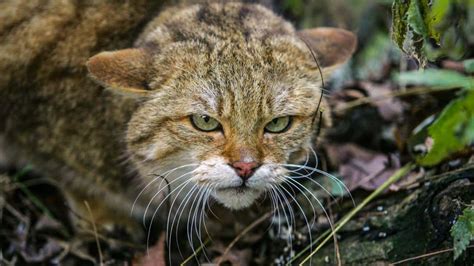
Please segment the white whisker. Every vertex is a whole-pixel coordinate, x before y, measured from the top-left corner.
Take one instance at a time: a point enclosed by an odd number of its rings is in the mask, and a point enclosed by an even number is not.
[[[181,187],[183,188],[193,180],[189,180],[183,183],[178,186],[165,197],[155,210],[152,216],[149,227],[147,237],[147,249],[148,251],[149,241],[151,236],[150,235],[151,231],[151,227],[153,223],[155,217],[163,203],[166,202],[167,198],[171,196],[173,192],[174,192]],[[171,211],[172,207],[171,205],[170,210]]]
[[[147,188],[159,179],[165,180],[167,176],[176,170],[186,167],[195,166],[199,164],[186,164],[188,165],[184,165],[177,167],[176,167],[163,173],[158,175],[145,186],[139,193],[133,202],[130,214],[132,215],[133,213],[134,208],[138,200]],[[164,178],[163,175],[166,175]],[[159,187],[161,187],[161,182],[160,185]]]
[[[307,218],[304,210],[299,203],[295,197],[287,190],[282,186],[279,187],[284,190],[291,198],[297,205],[303,216],[308,230],[309,238],[309,243],[312,243],[312,240],[311,227]],[[313,221],[315,216],[315,211],[313,207]],[[292,250],[290,250],[290,257],[292,257]],[[313,206],[307,197],[305,198],[310,202],[311,206]],[[295,223],[293,226],[296,228],[296,221],[294,221]],[[283,181],[285,181],[284,179]],[[304,196],[304,193],[303,194]]]
[[[170,186],[177,181],[192,173],[191,171],[190,171],[178,177],[172,181],[168,183],[167,184],[167,185],[159,189],[153,196],[150,200],[146,207],[143,215],[143,219],[142,221],[144,226],[146,226],[146,219],[148,210],[151,205],[156,197],[165,189],[168,188],[168,189],[172,187]],[[166,197],[161,201],[164,202],[167,197]],[[170,191],[168,195],[169,195],[173,192]],[[175,191],[174,189],[173,191]],[[161,184],[160,185],[161,187]],[[161,207],[161,204],[160,205]]]

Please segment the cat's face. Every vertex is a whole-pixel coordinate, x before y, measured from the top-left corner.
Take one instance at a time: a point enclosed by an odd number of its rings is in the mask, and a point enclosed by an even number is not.
[[[277,46],[268,53],[264,53],[263,45],[249,45],[243,48],[231,45],[210,53],[220,55],[215,57],[207,55],[190,57],[185,54],[199,54],[199,46],[179,47],[182,53],[175,56],[168,69],[160,71],[160,75],[155,76],[149,86],[153,89],[159,87],[151,94],[134,115],[128,129],[129,150],[140,164],[151,170],[172,159],[179,163],[170,165],[177,166],[184,163],[196,164],[187,178],[199,186],[205,186],[212,190],[211,196],[229,208],[238,209],[248,206],[264,192],[284,181],[288,173],[284,165],[299,159],[309,151],[311,139],[313,135],[318,104],[321,96],[321,85],[318,70],[312,65],[301,63],[306,56],[305,46],[292,49],[285,48],[285,54],[278,51]],[[176,80],[163,81],[163,77],[175,76]],[[165,64],[166,59],[157,58],[156,64]],[[279,47],[292,45],[284,42],[278,43]]]
[[[265,192],[285,181],[288,174],[285,164],[297,162],[306,156],[311,147],[311,141],[318,123],[320,102],[322,89],[320,72],[308,48],[300,38],[319,53],[320,66],[325,70],[346,60],[354,52],[355,38],[351,33],[342,30],[322,28],[304,31],[298,35],[289,24],[261,6],[232,5],[191,8],[175,21],[184,23],[168,23],[147,34],[148,38],[141,48],[102,53],[88,61],[89,70],[94,78],[104,84],[126,94],[141,95],[140,105],[128,125],[127,138],[129,154],[144,178],[152,173],[164,175],[174,188],[186,183],[205,190],[218,201],[229,208],[238,209],[249,206]],[[211,24],[218,20],[229,25],[224,28]],[[252,23],[243,23],[242,16],[253,17]],[[221,17],[223,7],[227,16]]]

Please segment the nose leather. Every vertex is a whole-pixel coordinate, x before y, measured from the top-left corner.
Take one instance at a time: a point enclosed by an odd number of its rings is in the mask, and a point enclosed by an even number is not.
[[[240,161],[238,162],[234,162],[232,165],[236,172],[244,181],[248,179],[255,171],[259,166],[260,165],[256,162],[244,162]]]

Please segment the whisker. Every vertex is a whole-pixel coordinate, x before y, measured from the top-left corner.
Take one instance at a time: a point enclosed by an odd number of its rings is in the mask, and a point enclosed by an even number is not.
[[[171,213],[173,212],[173,207],[177,200],[178,200],[179,196],[183,191],[186,186],[182,186],[182,187],[177,193],[170,206],[167,217],[166,222],[167,241],[169,246],[171,247],[172,241],[172,234],[173,224],[171,224],[171,229],[169,228],[170,224]],[[179,204],[179,205],[176,211],[176,213],[178,213],[181,205],[183,204],[184,200]],[[168,254],[170,265],[171,263],[171,252],[168,252]],[[194,183],[191,189],[192,190],[193,190],[197,187]],[[188,184],[193,180],[190,179],[185,183]],[[178,244],[178,248],[179,250],[179,246]],[[188,193],[189,195],[189,190]]]
[[[198,210],[198,206],[197,204],[196,211],[197,209],[196,214],[193,218],[194,218],[194,230],[196,231],[196,235],[198,239],[199,243],[203,248],[202,249],[204,257],[209,264],[211,260],[209,258],[206,252],[205,246],[202,240],[201,224],[202,225],[203,223],[207,234],[208,236],[209,234],[205,225],[205,205],[206,207],[208,197],[210,192],[209,185],[204,186],[204,191],[201,198],[200,197],[199,203],[201,206],[200,210]],[[191,224],[191,227],[193,227],[193,224]],[[198,217],[199,215],[199,219],[198,221]]]
[[[336,200],[333,194],[327,190],[324,186],[315,180],[310,177],[306,176],[285,176],[286,178],[291,179],[298,179],[303,178],[308,180],[316,185],[329,195],[331,198],[331,199],[335,201]],[[293,180],[294,181],[296,182],[297,181]]]
[[[299,188],[296,184],[297,182],[288,177],[284,176],[287,178],[280,178],[280,180],[294,187],[303,195],[310,205],[313,213],[313,219],[311,224],[311,228],[314,225],[316,216],[316,210],[312,202],[308,197],[304,191]],[[308,192],[312,194],[312,192],[310,191]],[[298,185],[300,185],[299,183]]]
[[[278,233],[276,234],[280,235],[281,233],[281,224],[280,219],[281,215],[279,206],[279,200],[276,194],[276,192],[274,186],[275,185],[271,185],[271,190],[270,190],[275,201],[275,203],[277,214],[273,214],[278,216],[275,217],[278,217]]]
[[[340,189],[343,190],[342,188],[343,187],[350,197],[352,201],[354,206],[355,206],[355,202],[353,198],[351,193],[347,187],[343,182],[333,175],[321,170],[311,167],[306,166],[305,168],[313,170],[315,172],[332,179],[332,180],[336,181]],[[300,167],[300,165],[290,164],[278,164],[278,165],[286,167]],[[298,177],[293,177],[294,179],[298,179]]]
[[[177,186],[173,191],[168,194],[158,206],[155,210],[152,216],[149,227],[147,237],[147,251],[148,253],[149,242],[151,235],[151,227],[154,221],[154,219],[160,208],[167,198],[171,196],[173,192],[174,192],[181,187],[183,188],[193,180],[189,180]],[[171,212],[171,207],[170,210]]]
[[[279,187],[284,190],[291,198],[297,205],[297,206],[301,212],[306,223],[307,229],[308,229],[309,239],[309,243],[312,243],[312,238],[311,227],[307,218],[304,210],[299,203],[295,197],[286,189],[282,186]],[[315,211],[313,207],[313,221],[315,216]],[[294,250],[290,250],[290,257],[293,257],[292,252]],[[309,203],[310,202],[311,206],[313,206],[307,197],[305,196]],[[295,223],[294,225],[296,229],[296,220]],[[282,179],[282,181],[286,182],[287,181]]]
[[[178,239],[179,226],[181,219],[182,215],[186,209],[186,207],[189,202],[189,201],[193,196],[197,189],[199,192],[200,190],[201,189],[194,184],[190,191],[188,192],[181,202],[178,207],[171,223],[171,227],[169,231],[169,243],[171,243],[172,233],[173,235],[173,230],[175,222],[176,221],[176,223],[175,238],[178,249],[179,254],[183,257],[180,247]],[[192,244],[191,247],[194,251]],[[170,209],[170,213],[171,215],[171,211]],[[176,220],[178,217],[177,222]],[[194,200],[193,203],[194,205]],[[168,224],[167,227],[168,229]]]
[[[184,174],[178,177],[172,181],[168,183],[169,184],[165,187],[160,188],[153,196],[150,200],[146,207],[144,212],[142,221],[144,226],[146,226],[146,219],[148,210],[151,205],[156,197],[165,189],[167,188],[169,189],[173,183],[174,183],[188,175],[192,173],[192,171],[189,172]],[[165,197],[160,204],[160,207],[163,202],[164,202],[167,197]],[[167,194],[169,195],[172,193],[171,191]],[[174,189],[173,191],[175,191]],[[161,184],[160,185],[161,187]]]
[[[271,213],[272,211],[273,216],[271,220],[271,224],[269,226],[270,229],[274,224],[275,220],[276,207],[274,197],[272,192],[272,188],[266,192],[269,195],[272,206],[271,209],[272,207]]]
[[[279,189],[278,187],[274,187],[275,189],[276,195],[282,207],[282,211],[286,220],[289,232],[289,234],[291,234],[291,221],[288,217],[287,212],[286,214],[285,206],[283,202],[284,199],[287,204],[288,204],[287,206],[289,207],[288,201],[287,203],[286,198],[285,196],[280,193],[283,193]],[[290,235],[288,239],[287,241],[289,242],[290,246],[292,246],[292,239],[291,235]],[[282,199],[283,197],[283,200]]]
[[[319,164],[319,160],[316,152],[313,148],[312,146],[308,147],[310,148],[314,156],[315,160],[315,164],[314,168],[315,168],[317,169]]]
[[[162,178],[162,181],[170,174],[176,170],[187,167],[199,165],[197,164],[186,164],[188,165],[183,165],[172,169],[165,172],[159,175],[155,175],[157,176],[152,180],[139,192],[132,205],[131,211],[130,213],[132,216],[134,208],[138,200],[147,188],[155,182],[160,178]],[[164,178],[163,175],[166,175]],[[161,183],[160,186],[158,187],[161,187]],[[153,175],[155,174],[150,174]]]
[[[203,226],[207,236],[208,236],[212,241],[211,236],[206,225],[207,215],[206,209],[212,212],[212,210],[209,204],[209,198],[213,191],[213,189],[211,185],[207,186],[207,191],[204,197],[204,202],[201,209],[200,220],[198,231],[199,231],[199,235],[202,235],[201,231],[202,227]],[[209,260],[206,255],[207,260],[210,262],[210,260]],[[205,250],[204,248],[203,251]]]
[[[186,230],[188,242],[188,243],[192,248],[194,253],[194,251],[192,237],[189,235],[192,234],[192,231],[190,227],[190,220],[192,216],[193,218],[196,211],[198,205],[196,205],[196,208],[193,208],[197,202],[198,201],[200,200],[201,195],[204,190],[203,191],[203,187],[200,187],[195,198],[194,199],[190,207],[190,213],[187,218]],[[179,218],[177,227],[179,226],[179,222],[180,218]],[[191,221],[191,225],[194,219],[194,217]],[[177,236],[176,237],[176,241],[178,241]],[[191,216],[191,212],[193,213]]]
[[[296,185],[307,191],[316,201],[321,208],[325,215],[328,220],[328,222],[332,231],[334,231],[334,227],[330,217],[323,205],[321,201],[307,188],[301,184],[293,180],[289,179],[287,180],[289,181],[293,181],[295,185]],[[312,245],[310,248],[312,249]]]

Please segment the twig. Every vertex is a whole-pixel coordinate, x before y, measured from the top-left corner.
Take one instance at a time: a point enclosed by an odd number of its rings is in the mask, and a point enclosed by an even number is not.
[[[401,97],[413,95],[430,93],[434,92],[438,92],[456,89],[454,88],[441,88],[437,89],[422,87],[412,88],[408,90],[398,91],[392,92],[385,94],[377,96],[371,97],[364,97],[347,103],[341,107],[335,109],[335,113],[341,113],[358,106],[370,103],[384,100],[396,97]]]
[[[104,265],[103,262],[103,257],[101,249],[101,247],[98,235],[96,226],[92,212],[90,207],[87,201],[84,201],[84,205],[85,204],[91,218],[91,220],[94,232],[96,242],[98,250],[99,256],[100,266]]]
[[[447,248],[449,249],[445,249],[428,253],[421,255],[405,259],[393,263],[390,265],[395,265],[403,263],[410,261],[417,260],[423,258],[432,256],[444,253],[453,251],[455,249],[451,248]],[[474,245],[469,245],[471,246],[467,246],[466,248],[474,248]]]
[[[221,264],[222,257],[223,259],[231,249],[241,238],[258,225],[269,218],[273,215],[273,211],[270,211],[258,219],[256,220],[241,231],[232,241],[227,247],[221,256],[218,262],[217,261],[217,266]]]
[[[105,242],[109,243],[113,243],[123,245],[129,247],[127,248],[131,248],[141,250],[145,250],[145,248],[143,246],[130,242],[115,238],[109,237],[106,236],[99,233],[94,232],[94,230],[92,230],[85,228],[81,228],[81,233],[85,233],[90,234],[95,236],[95,235],[100,239],[98,240],[102,240]]]
[[[335,228],[331,232],[327,231],[329,234],[315,249],[299,264],[302,265],[310,259],[315,254],[331,239],[333,235],[337,233],[344,225],[373,199],[395,182],[405,175],[414,168],[414,164],[410,163],[400,169],[367,197],[363,200],[364,201],[346,215],[338,222],[335,224]],[[292,261],[301,255],[301,253],[297,255],[299,256],[295,256]],[[317,242],[314,242],[309,245],[311,246]]]
[[[55,240],[63,249],[68,251],[69,253],[82,259],[85,260],[95,263],[97,261],[91,256],[81,251],[82,250],[76,246],[80,243],[79,242],[78,240],[74,238],[74,239],[68,241],[64,241],[59,239],[55,239]],[[53,259],[53,263],[58,257],[57,255],[57,257]]]
[[[193,258],[208,244],[210,240],[208,237],[201,246],[197,249],[196,250],[195,252],[183,261],[180,265],[181,266],[187,265],[185,264],[187,263]]]
[[[5,207],[7,211],[8,211],[18,219],[20,220],[24,223],[28,225],[29,225],[29,220],[22,214],[16,210],[13,206],[8,203],[5,203]]]
[[[335,253],[337,264],[338,266],[342,266],[342,263],[340,253],[340,249],[338,243],[336,234],[334,234],[333,237],[335,249]],[[332,209],[329,207],[328,209],[331,221],[332,220],[335,220],[332,218],[334,218],[332,213]]]

